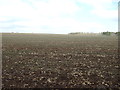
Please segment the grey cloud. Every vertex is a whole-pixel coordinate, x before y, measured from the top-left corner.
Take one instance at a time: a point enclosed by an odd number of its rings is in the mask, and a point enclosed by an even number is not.
[[[17,17],[10,16],[9,18],[9,16],[5,17],[6,16],[1,16],[0,18],[6,18],[6,20],[0,20],[0,23],[12,23],[22,21],[28,21],[28,19]]]
[[[22,28],[28,28],[26,26],[18,25],[12,25],[8,26],[4,27],[6,26],[2,27],[4,26],[0,26],[0,29],[9,29]]]
[[[0,23],[11,23],[19,21],[15,19],[11,19],[11,20],[0,21]]]
[[[16,19],[10,19],[6,20],[2,21],[4,20],[0,20],[0,23],[12,23],[21,21],[25,21],[26,20]]]

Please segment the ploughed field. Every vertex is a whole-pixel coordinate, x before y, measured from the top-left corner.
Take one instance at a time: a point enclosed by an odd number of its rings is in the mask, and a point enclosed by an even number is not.
[[[118,88],[119,86],[118,79],[119,75],[118,71],[119,67],[118,60],[118,38],[117,36],[113,36],[91,35],[76,35],[44,34],[25,34],[17,33],[19,34],[13,33],[3,33],[2,36],[2,82],[3,88],[87,88],[85,87],[92,88],[107,88],[105,87],[113,88]]]

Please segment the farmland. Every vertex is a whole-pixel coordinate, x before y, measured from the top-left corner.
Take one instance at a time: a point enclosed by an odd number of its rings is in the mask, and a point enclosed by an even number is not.
[[[119,75],[118,71],[119,67],[118,62],[118,38],[117,36],[113,36],[91,35],[75,35],[53,34],[38,34],[8,33],[3,33],[2,36],[2,80],[3,88],[87,88],[85,87],[92,88],[118,88],[119,86],[118,79]]]

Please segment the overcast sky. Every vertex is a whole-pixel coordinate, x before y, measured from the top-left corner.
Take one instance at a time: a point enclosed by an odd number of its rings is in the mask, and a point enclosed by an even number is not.
[[[33,33],[31,32],[38,33],[59,33],[64,34],[62,33],[79,32],[97,32],[110,31],[114,31],[114,32],[118,31],[118,1],[120,0],[0,0],[0,32],[23,32],[28,33],[26,32]]]

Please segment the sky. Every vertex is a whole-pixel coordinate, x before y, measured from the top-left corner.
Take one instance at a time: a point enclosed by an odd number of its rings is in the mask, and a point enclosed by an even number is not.
[[[118,1],[120,0],[0,0],[0,32],[9,32],[36,33],[50,33],[61,34],[65,34],[73,32],[92,32],[97,33],[106,31],[117,32],[118,30]]]

